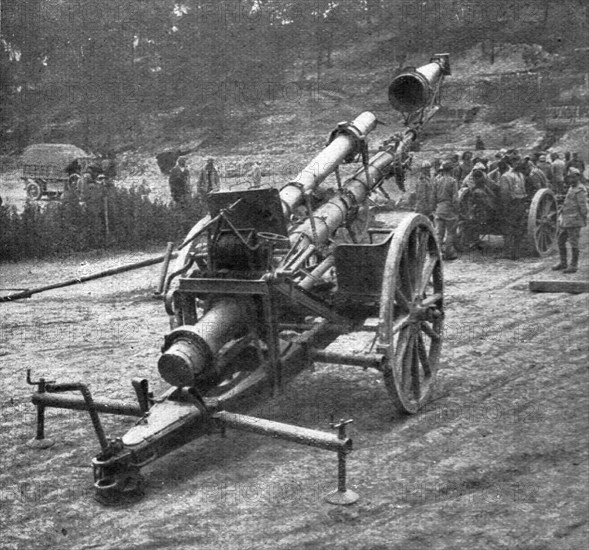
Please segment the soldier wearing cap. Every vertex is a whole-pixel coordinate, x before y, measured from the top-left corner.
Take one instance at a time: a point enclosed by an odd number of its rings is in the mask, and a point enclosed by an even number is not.
[[[547,179],[550,185],[553,181],[553,171],[551,163],[549,162],[545,153],[542,153],[539,157],[536,166],[543,172]]]
[[[505,257],[516,261],[519,257],[521,242],[525,233],[526,207],[526,197],[525,178],[524,174],[526,161],[520,159],[516,151],[508,152],[506,160],[509,169],[501,175],[498,182],[503,231],[505,251]]]
[[[587,226],[587,215],[588,211],[587,202],[587,192],[585,188],[581,183],[581,174],[579,169],[575,167],[570,167],[567,176],[567,183],[569,187],[560,212],[559,221],[558,244],[560,259],[559,263],[552,268],[554,271],[563,270],[563,273],[575,273],[578,267],[579,249],[579,237],[581,227]],[[569,242],[571,249],[571,263],[567,267],[567,255],[566,242]]]
[[[218,172],[215,167],[213,158],[208,158],[204,167],[201,169],[197,186],[198,194],[203,202],[208,193],[218,191],[220,187],[220,180]]]
[[[415,189],[416,202],[415,203],[415,211],[429,217],[433,212],[432,181],[431,175],[432,163],[426,160],[421,163],[419,177]]]
[[[565,162],[558,153],[552,153],[552,161],[553,183],[552,189],[556,195],[563,195],[565,192],[564,183],[564,179],[566,166]]]
[[[250,188],[258,188],[261,186],[262,170],[259,160],[255,160],[252,165],[248,173],[248,179],[250,183]]]
[[[445,260],[453,260],[458,258],[455,246],[456,234],[456,228],[458,220],[458,184],[456,179],[453,175],[453,171],[456,167],[452,159],[445,159],[441,165],[441,172],[434,180],[433,191],[435,210],[435,223],[438,240],[441,246],[443,245]]]
[[[548,187],[548,181],[543,171],[538,168],[529,158],[526,162],[524,171],[526,190],[527,195],[531,198],[538,190]]]
[[[568,174],[571,167],[573,167],[579,170],[581,178],[581,182],[583,182],[584,178],[585,164],[581,158],[580,160],[578,152],[572,152],[572,158],[567,162],[566,167],[566,173]]]
[[[472,159],[473,155],[471,151],[465,151],[462,155],[461,161],[457,171],[456,176],[458,183],[461,183],[468,174],[472,171],[474,164]]]
[[[484,226],[489,223],[497,206],[497,200],[498,193],[497,184],[489,178],[486,172],[486,167],[482,162],[478,162],[474,166],[472,171],[463,179],[462,188],[470,189],[470,198],[466,215],[470,220],[475,221],[477,226]],[[464,237],[468,242],[470,246],[480,245],[479,238],[479,232],[470,233],[465,229],[470,225],[466,223],[465,228]]]
[[[494,160],[490,164],[488,168],[488,175],[493,181],[497,181],[503,172],[507,171],[507,166],[503,159],[507,152],[505,149],[502,149],[494,155]]]
[[[170,172],[169,181],[170,190],[173,201],[178,204],[185,204],[190,197],[190,174],[186,164],[186,158],[181,156],[177,159],[176,164]]]
[[[460,177],[461,171],[460,160],[460,156],[457,152],[452,154],[445,159],[453,163],[452,175],[458,182]]]

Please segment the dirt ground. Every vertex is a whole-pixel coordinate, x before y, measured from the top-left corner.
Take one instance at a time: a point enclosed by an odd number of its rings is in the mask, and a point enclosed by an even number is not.
[[[587,375],[589,310],[587,294],[531,294],[526,287],[531,278],[565,278],[548,270],[554,259],[501,260],[496,241],[481,253],[446,264],[447,319],[441,368],[433,398],[425,410],[409,418],[395,415],[379,374],[350,367],[319,365],[295,379],[284,395],[262,402],[249,413],[327,431],[330,414],[355,420],[350,428],[355,450],[349,457],[349,482],[361,499],[350,507],[334,507],[322,499],[336,484],[336,457],[331,453],[236,431],[195,441],[145,469],[149,492],[141,502],[122,508],[104,508],[93,500],[91,460],[99,448],[86,414],[55,409],[48,412],[47,435],[57,441],[51,449],[32,450],[25,444],[34,434],[35,413],[25,379],[26,370],[55,381],[85,381],[96,396],[133,400],[131,377],[147,377],[156,391],[165,387],[158,379],[156,364],[168,321],[161,302],[151,297],[160,271],[158,266],[34,296],[30,299],[1,305],[0,348],[2,385],[0,391],[0,549],[263,549],[293,548],[382,549],[518,549],[575,550],[587,547],[588,411]],[[1,288],[29,287],[78,276],[157,254],[150,252],[1,265]],[[101,415],[108,435],[122,435],[135,420]],[[583,232],[582,269],[571,279],[588,280],[587,232]]]

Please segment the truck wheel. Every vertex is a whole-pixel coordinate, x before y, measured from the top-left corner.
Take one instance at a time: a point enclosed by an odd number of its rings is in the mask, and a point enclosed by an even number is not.
[[[25,189],[27,197],[32,200],[39,200],[42,195],[42,191],[41,187],[37,182],[33,181],[28,182]]]

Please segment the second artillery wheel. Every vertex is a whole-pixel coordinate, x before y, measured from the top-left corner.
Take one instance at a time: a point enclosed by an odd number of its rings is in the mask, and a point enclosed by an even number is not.
[[[431,222],[424,215],[412,214],[406,217],[396,229],[388,252],[384,272],[380,307],[378,336],[379,350],[388,356],[383,379],[396,407],[403,413],[416,413],[430,396],[436,376],[442,344],[444,315],[443,278],[441,254]]]
[[[554,193],[549,189],[545,188],[536,192],[531,202],[528,214],[527,235],[530,247],[534,253],[542,257],[546,256],[550,254],[556,241],[557,231],[557,202]]]

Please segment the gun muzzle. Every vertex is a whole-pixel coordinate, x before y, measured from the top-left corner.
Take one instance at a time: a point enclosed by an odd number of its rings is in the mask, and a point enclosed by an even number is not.
[[[407,113],[411,113],[427,106],[430,102],[436,91],[436,85],[441,76],[450,74],[449,58],[449,54],[435,54],[429,63],[418,68],[407,68],[394,78],[389,87],[388,95],[390,104],[395,110]]]

